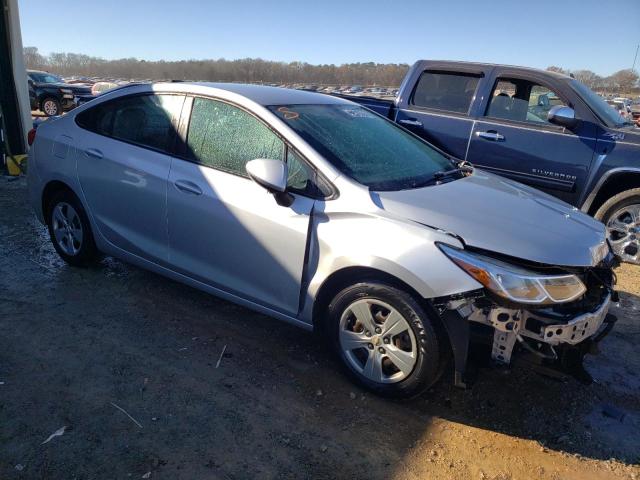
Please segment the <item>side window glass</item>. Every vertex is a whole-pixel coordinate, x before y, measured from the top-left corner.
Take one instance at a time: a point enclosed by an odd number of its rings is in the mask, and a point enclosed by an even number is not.
[[[466,74],[425,71],[422,74],[417,84],[411,100],[411,104],[419,107],[435,109],[466,114],[468,112],[478,84],[480,77]]]
[[[107,136],[120,140],[164,151],[170,151],[175,133],[175,125],[184,97],[179,95],[135,95],[118,99],[98,105],[78,115],[77,122],[79,126],[98,134]]]
[[[259,158],[272,159],[283,159],[284,144],[271,130],[253,116],[234,106],[215,100],[200,98],[195,98],[193,104],[187,137],[188,156],[201,164],[242,176],[247,176],[245,166],[248,161]]]
[[[291,191],[305,194],[313,191],[312,173],[295,152],[289,149],[287,155],[288,177],[287,186]]]
[[[524,80],[514,79],[501,79],[496,84],[487,109],[486,116],[496,118],[538,124],[548,124],[547,115],[550,109],[557,105],[565,105],[558,95],[547,87]]]

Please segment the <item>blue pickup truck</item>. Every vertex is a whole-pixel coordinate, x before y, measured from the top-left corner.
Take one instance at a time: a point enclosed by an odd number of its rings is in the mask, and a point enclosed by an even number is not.
[[[640,264],[640,130],[623,118],[598,95],[571,76],[528,68],[489,64],[423,60],[415,63],[405,77],[395,100],[384,100],[366,97],[348,96],[350,100],[360,103],[398,123],[442,150],[475,166],[538,188],[571,204],[605,223],[612,248],[623,261]]]

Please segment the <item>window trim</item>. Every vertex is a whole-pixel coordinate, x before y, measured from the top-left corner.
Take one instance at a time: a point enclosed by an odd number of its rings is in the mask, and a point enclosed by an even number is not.
[[[416,81],[408,100],[408,106],[422,112],[444,112],[450,115],[458,117],[469,117],[480,86],[485,75],[481,72],[477,73],[462,71],[455,71],[443,69],[426,69],[421,72]],[[422,78],[426,73],[453,75],[465,77],[477,78],[478,80],[473,95],[465,112],[461,112],[439,108],[416,105],[415,100],[415,95]]]
[[[480,121],[488,121],[501,124],[519,126],[524,126],[540,130],[556,132],[566,134],[567,130],[566,128],[546,122],[539,122],[525,121],[493,117],[487,115],[497,86],[500,81],[522,81],[547,88],[556,95],[568,106],[572,107],[570,102],[562,95],[557,92],[557,89],[552,88],[547,84],[536,79],[532,79],[497,75],[490,91],[489,98],[483,113],[478,119]]]
[[[186,94],[178,92],[139,92],[131,94],[124,95],[102,102],[76,114],[74,118],[74,123],[83,130],[99,136],[130,145],[147,150],[166,155],[174,155],[177,145],[177,140],[179,136],[179,127],[186,99]],[[166,150],[135,142],[100,133],[82,126],[78,121],[78,117],[84,114],[92,111],[103,106],[108,106],[121,100],[135,97],[148,96],[174,96],[183,97],[183,101],[177,113],[176,118],[172,119],[172,134]]]
[[[314,164],[307,159],[301,152],[291,145],[287,139],[270,125],[267,121],[254,112],[245,107],[227,99],[205,94],[186,93],[186,97],[179,124],[176,147],[177,147],[172,157],[204,167],[252,181],[247,175],[243,175],[211,166],[190,158],[186,155],[187,137],[191,119],[193,106],[195,98],[201,98],[216,101],[227,104],[240,110],[248,114],[265,126],[282,142],[284,146],[281,160],[286,163],[286,152],[291,148],[303,162],[314,174],[316,184],[322,183],[330,193],[324,197],[321,190],[317,184],[316,186],[319,195],[312,195],[296,192],[290,192],[294,195],[297,195],[316,200],[333,200],[339,197],[339,192],[335,185],[327,179],[325,175],[316,168]]]

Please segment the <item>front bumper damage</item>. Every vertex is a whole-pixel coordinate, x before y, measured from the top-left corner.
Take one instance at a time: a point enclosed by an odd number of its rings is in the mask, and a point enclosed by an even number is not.
[[[467,381],[467,366],[470,342],[485,343],[490,349],[490,357],[495,364],[505,366],[515,363],[523,363],[543,373],[554,376],[570,375],[585,383],[589,383],[593,380],[583,366],[584,355],[598,353],[598,344],[611,330],[617,318],[608,311],[612,302],[618,302],[617,294],[612,288],[610,283],[601,283],[580,301],[565,305],[543,308],[533,308],[520,305],[507,305],[481,290],[453,298],[443,299],[435,305],[449,336],[453,351],[455,376],[454,385],[465,388]]]

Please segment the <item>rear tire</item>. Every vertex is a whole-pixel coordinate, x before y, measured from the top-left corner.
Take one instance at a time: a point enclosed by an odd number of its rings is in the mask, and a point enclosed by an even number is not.
[[[52,97],[48,97],[43,99],[41,103],[40,110],[48,117],[60,115],[62,114],[62,107],[60,103],[56,98]]]
[[[330,334],[331,343],[348,374],[356,383],[382,396],[404,398],[418,395],[435,383],[442,373],[441,363],[445,357],[442,353],[444,346],[437,332],[435,322],[425,310],[411,295],[389,284],[373,281],[350,286],[338,293],[328,308],[326,331]]]
[[[601,206],[595,214],[595,218],[603,222],[607,228],[607,236],[615,254],[624,262],[640,265],[640,187],[619,193],[611,198]]]
[[[62,259],[74,266],[85,266],[96,261],[99,257],[87,215],[78,198],[71,191],[61,191],[54,194],[47,204],[46,215],[47,224],[51,240],[55,249]]]

